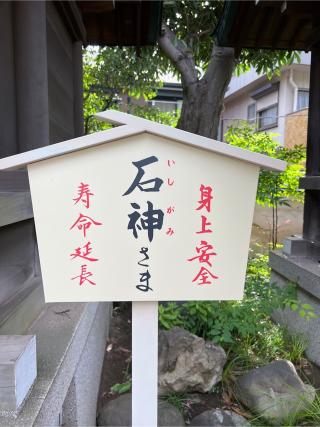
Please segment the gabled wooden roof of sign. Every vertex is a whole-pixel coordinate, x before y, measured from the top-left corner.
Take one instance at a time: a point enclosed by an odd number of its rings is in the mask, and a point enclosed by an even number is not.
[[[4,170],[20,168],[29,164],[70,153],[135,135],[143,133],[147,133],[155,135],[194,147],[257,165],[263,168],[278,171],[284,170],[286,166],[286,162],[271,157],[246,150],[201,136],[154,122],[128,114],[112,110],[109,110],[96,114],[97,118],[112,124],[121,125],[116,127],[103,131],[69,140],[5,158],[0,160],[0,170]]]

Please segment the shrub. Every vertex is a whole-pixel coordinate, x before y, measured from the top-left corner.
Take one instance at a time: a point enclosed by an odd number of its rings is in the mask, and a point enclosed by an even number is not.
[[[311,306],[299,303],[296,296],[296,288],[294,284],[290,284],[282,289],[270,282],[270,269],[268,265],[268,255],[256,254],[248,263],[244,295],[243,299],[239,301],[192,301],[179,305],[171,303],[166,306],[160,305],[159,312],[160,327],[168,329],[174,326],[181,326],[190,332],[221,345],[229,352],[245,355],[249,355],[252,363],[257,364],[268,362],[276,357],[284,357],[288,355],[290,346],[295,349],[295,355],[298,350],[298,345],[294,345],[293,340],[297,341],[297,338],[290,338],[285,329],[271,322],[270,316],[275,309],[282,309],[287,307],[298,310],[299,314],[309,318],[316,317]]]
[[[306,157],[306,151],[304,146],[300,145],[296,145],[290,148],[282,146],[273,138],[277,135],[271,133],[255,131],[254,127],[245,122],[238,127],[230,127],[225,135],[226,141],[232,145],[270,156],[288,162],[286,170],[282,172],[276,172],[265,170],[260,170],[257,192],[256,202],[261,205],[272,207],[272,247],[275,248],[277,244],[278,218],[278,207],[282,205],[290,206],[290,201],[302,202],[304,193],[299,187],[299,178],[305,175],[304,164]]]

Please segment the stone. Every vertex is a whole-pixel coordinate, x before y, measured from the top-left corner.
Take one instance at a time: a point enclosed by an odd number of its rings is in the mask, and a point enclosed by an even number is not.
[[[250,371],[238,379],[236,383],[236,396],[240,401],[254,412],[261,416],[273,424],[278,425],[287,419],[293,416],[307,407],[312,403],[315,397],[315,389],[310,385],[304,384],[297,374],[294,366],[290,361],[284,360],[277,360],[269,364]]]
[[[189,392],[207,392],[211,390],[213,386],[221,380],[223,368],[226,361],[226,355],[224,351],[221,347],[194,335],[179,327],[175,327],[168,331],[159,331],[159,394],[162,395],[172,392],[184,393]]]
[[[100,426],[128,427],[132,425],[132,397],[131,393],[126,393],[108,402],[102,409],[98,416],[97,425]],[[185,426],[184,420],[179,410],[167,402],[159,400],[158,405],[158,427],[181,427]]]
[[[169,403],[165,401],[159,401],[158,412],[158,426],[165,427],[176,427],[185,426],[184,418],[180,412],[176,407]]]
[[[35,426],[56,426],[60,425],[73,426],[91,426],[96,425],[96,417],[97,399],[101,374],[101,368],[105,352],[105,347],[112,307],[111,303],[63,303],[47,304],[41,315],[28,329],[28,333],[36,336],[37,349],[38,376],[28,397],[24,402],[20,412],[5,413],[0,411],[0,427]],[[73,384],[75,393],[70,393]]]
[[[227,427],[250,427],[250,425],[245,418],[239,415],[232,411],[224,410],[218,408],[216,409],[208,410],[200,414],[191,420],[190,426],[220,427],[226,426]]]
[[[37,375],[36,335],[0,335],[0,411],[17,411],[28,394],[36,379]]]
[[[131,406],[132,402],[131,394],[124,394],[106,403],[102,408],[99,414],[98,413],[97,424],[99,426],[130,426],[132,423],[132,410]]]
[[[277,310],[272,313],[272,317],[275,322],[280,324],[287,328],[289,333],[293,335],[300,335],[305,338],[307,347],[305,353],[308,360],[320,367],[320,296],[316,297],[312,296],[311,288],[316,289],[316,280],[310,281],[310,277],[304,269],[309,269],[312,264],[319,270],[319,263],[314,260],[302,261],[302,258],[288,258],[284,264],[279,263],[276,268],[273,264],[271,273],[270,282],[275,283],[281,288],[283,288],[293,281],[287,278],[290,271],[295,269],[299,277],[300,282],[297,288],[297,297],[300,304],[308,304],[313,307],[317,317],[313,319],[299,316],[299,310],[293,312],[288,306],[283,310]],[[318,273],[318,285],[320,278],[320,270]],[[299,267],[297,264],[297,259],[301,261]],[[302,271],[298,273],[298,267]]]

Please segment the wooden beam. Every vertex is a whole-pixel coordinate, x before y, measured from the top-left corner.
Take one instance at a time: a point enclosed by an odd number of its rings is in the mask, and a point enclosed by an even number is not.
[[[77,4],[81,11],[81,12],[85,14],[90,13],[95,13],[93,14],[109,12],[114,10],[116,1],[112,0],[106,0],[104,1],[77,1]]]
[[[4,193],[0,192],[0,227],[6,226],[12,224],[32,218],[33,218],[33,213],[30,192],[20,192]]]
[[[305,176],[307,177],[300,178],[300,182],[299,186],[301,189],[310,190],[320,190],[320,176]]]
[[[287,24],[287,16],[283,14],[282,19],[279,19],[278,24],[275,29],[273,39],[272,37],[271,47],[274,49],[278,48],[277,47],[278,40],[280,39],[281,35],[285,29]]]
[[[289,48],[290,50],[294,50],[294,44],[296,44],[299,40],[299,36],[305,34],[309,24],[308,20],[302,19],[296,21],[296,27],[294,32],[289,43]]]
[[[263,30],[265,23],[265,16],[268,9],[266,10],[261,8],[259,9],[258,9],[254,15],[254,19],[253,16],[248,23],[248,32],[249,38],[252,33],[255,37],[254,38],[253,48],[257,48],[259,47],[258,38],[260,38],[260,42],[264,47],[265,38],[265,34]]]
[[[46,35],[47,30],[46,25],[46,2],[36,1],[34,2],[13,2],[12,5],[14,13],[13,16],[15,66],[16,101],[17,111],[16,116],[17,118],[16,125],[18,132],[18,150],[21,152],[34,149],[40,146],[48,145],[50,141],[49,134],[49,111],[48,88],[47,40]]]
[[[313,46],[320,42],[320,25],[316,25],[312,30],[311,33],[307,39],[306,42],[306,46],[307,50],[311,50]]]
[[[86,41],[86,29],[84,25],[80,11],[75,1],[67,1],[57,0],[54,2],[57,8],[59,13],[65,24],[67,29],[72,37],[73,41],[77,41],[80,40],[85,43]]]
[[[265,22],[264,31],[263,31],[258,32],[255,45],[257,46],[264,45],[265,45],[266,41],[266,36],[268,36],[270,27],[275,25],[275,21],[277,22],[279,18],[279,11],[275,9],[270,8],[266,8],[264,12],[263,21],[264,24]]]
[[[310,79],[310,89],[309,110],[308,125],[307,148],[306,175],[314,177],[320,175],[320,96],[320,81],[319,77],[320,73],[320,43],[312,49]],[[304,216],[303,237],[308,240],[318,243],[320,243],[320,190],[306,190],[305,193]]]

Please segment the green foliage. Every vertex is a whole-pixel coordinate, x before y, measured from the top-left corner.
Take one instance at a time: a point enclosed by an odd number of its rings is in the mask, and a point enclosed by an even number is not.
[[[282,358],[289,360],[294,363],[299,363],[303,357],[308,344],[306,337],[300,334],[294,335],[288,334],[290,333],[285,332],[283,336],[284,346]],[[308,310],[316,317],[312,307]]]
[[[308,408],[298,415],[294,421],[294,425],[301,425],[302,420],[304,423],[304,425],[308,425],[319,426],[320,424],[320,394],[318,393],[315,398],[313,402]]]
[[[164,397],[165,401],[166,401],[175,407],[182,413],[184,413],[185,410],[187,405],[187,400],[184,394],[177,393],[173,392],[170,393]]]
[[[150,99],[156,95],[156,91],[162,84],[160,81],[160,71],[157,67],[157,62],[153,59],[154,51],[152,48],[143,48],[138,56],[134,47],[129,47],[124,48],[116,47],[107,47],[103,48],[89,47],[84,50],[83,61],[84,110],[85,128],[86,133],[92,132],[106,128],[106,124],[92,120],[93,113],[111,108],[117,109],[122,100],[124,94],[130,97]]]
[[[132,382],[130,378],[129,380],[123,383],[118,383],[114,385],[111,387],[111,391],[112,393],[123,394],[130,391],[132,386]]]
[[[156,107],[148,106],[148,105],[141,107],[142,106],[132,104],[129,109],[129,112],[134,115],[140,117],[163,124],[169,126],[176,127],[179,117],[181,111],[176,112],[165,112],[161,111]]]
[[[299,52],[295,51],[277,51],[258,49],[251,50],[249,49],[243,49],[238,60],[236,70],[236,75],[239,75],[244,72],[248,71],[253,66],[258,74],[266,74],[270,80],[274,75],[280,75],[281,68],[285,66],[285,65],[289,65],[296,61],[300,64],[300,56]]]
[[[293,412],[284,420],[282,422],[282,426],[290,427],[293,426],[312,426],[319,427],[320,423],[320,396],[318,392],[315,398],[311,404],[301,397],[301,406],[306,406],[306,409],[302,410],[297,413]],[[263,427],[270,426],[274,425],[265,420],[261,415],[250,420],[250,425],[258,427]]]
[[[308,319],[316,317],[312,307],[299,303],[297,299],[295,286],[291,284],[282,289],[270,282],[270,269],[268,265],[268,259],[266,255],[258,254],[249,260],[246,279],[244,298],[239,301],[191,301],[181,305],[173,303],[159,307],[159,315],[160,325],[166,329],[176,326],[181,326],[193,333],[207,340],[211,340],[221,345],[238,359],[235,366],[245,368],[269,362],[277,357],[284,357],[295,360],[300,357],[305,348],[305,344],[301,337],[292,337],[281,327],[270,320],[270,316],[275,309],[296,308],[299,313],[302,309]]]
[[[288,301],[294,300],[294,294],[295,290],[293,286],[289,286],[282,290],[275,285],[269,283],[269,268],[267,262],[268,258],[264,255],[257,255],[251,259],[248,265],[244,298],[240,301],[204,302],[189,302],[185,304],[187,329],[196,334],[231,348],[239,342],[255,340],[260,335],[262,345],[265,346],[264,339],[264,334],[269,330],[271,326],[269,318],[274,309],[280,308],[284,308]]]
[[[127,392],[131,391],[132,386],[131,369],[131,357],[129,357],[126,361],[126,367],[123,373],[123,382],[114,384],[110,389],[112,393],[117,394],[123,394]]]
[[[182,318],[179,307],[175,302],[170,302],[166,304],[159,304],[159,310],[158,314],[159,322],[160,327],[166,330],[168,330],[175,326],[179,326],[183,324],[182,319]]]
[[[111,125],[95,120],[93,117],[95,113],[109,109],[118,109],[124,102],[127,103],[127,109],[131,114],[164,124],[176,127],[180,112],[175,113],[163,112],[156,108],[147,105],[142,106],[132,103],[132,97],[136,100],[143,98],[146,100],[152,98],[156,95],[157,89],[162,86],[160,79],[160,70],[155,66],[156,62],[153,58],[153,50],[151,53],[150,48],[144,49],[140,55],[137,55],[134,48],[98,48],[89,47],[84,50],[83,64],[84,110],[85,133],[90,133],[109,128]]]
[[[304,146],[300,145],[296,145],[291,148],[281,146],[274,138],[275,134],[264,132],[258,132],[251,126],[244,122],[240,127],[230,127],[226,133],[225,137],[227,142],[238,147],[270,156],[288,162],[288,166],[284,172],[275,172],[263,170],[260,173],[257,194],[257,204],[272,206],[277,202],[281,204],[290,199],[299,202],[303,202],[303,191],[298,188],[300,177],[304,176],[304,169],[303,162],[305,161],[306,151]]]
[[[272,235],[272,243],[274,249],[277,244],[278,216],[278,206],[285,205],[290,206],[290,201],[303,202],[303,191],[299,189],[299,179],[305,174],[304,165],[306,157],[306,151],[304,146],[300,145],[296,145],[291,148],[282,146],[273,138],[277,135],[271,133],[255,131],[254,127],[244,122],[239,126],[235,127],[231,126],[225,134],[225,138],[227,142],[238,147],[270,156],[285,161],[289,164],[284,172],[276,172],[265,170],[260,170],[256,201],[258,204],[271,207],[273,212]]]
[[[164,21],[176,35],[176,43],[181,42],[188,48],[192,54],[199,77],[206,71],[211,60],[212,49],[214,44],[213,32],[221,16],[223,9],[223,1],[183,0],[181,1],[169,1],[165,3],[163,13]],[[279,74],[281,67],[291,64],[295,60],[300,61],[300,56],[298,52],[276,51],[257,49],[242,49],[238,56],[235,70],[238,75],[250,69],[251,66],[255,68],[258,73],[266,74],[270,78],[275,74]],[[163,70],[164,66],[172,72],[177,73],[173,63],[163,58],[160,64]]]
[[[205,72],[210,62],[212,50],[214,42],[212,35],[220,17],[223,9],[223,1],[182,0],[180,1],[174,1],[166,2],[163,12],[163,20],[174,33],[176,37],[175,43],[181,42],[184,46],[188,48],[192,54],[198,73],[199,77]],[[173,65],[165,56],[163,64],[173,73],[179,74]]]
[[[161,86],[160,79],[160,72],[157,66],[157,61],[153,60],[154,49],[149,47],[143,49],[137,54],[135,47],[108,47],[98,48],[88,47],[84,52],[84,69],[94,81],[89,82],[92,89],[104,93],[106,97],[118,97],[123,93],[138,98],[143,97],[147,99],[155,96],[157,87]]]

